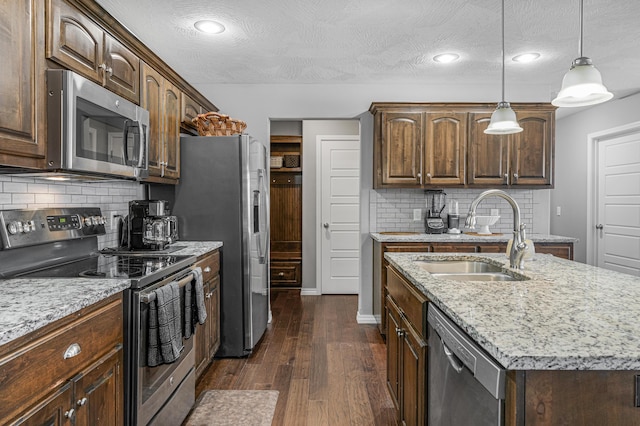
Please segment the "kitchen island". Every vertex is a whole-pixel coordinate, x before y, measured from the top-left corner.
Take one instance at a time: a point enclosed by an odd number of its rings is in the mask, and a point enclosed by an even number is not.
[[[540,254],[526,261],[524,271],[510,270],[504,254],[471,254],[385,253],[390,273],[401,278],[407,285],[441,310],[478,345],[507,370],[505,408],[506,424],[608,424],[625,425],[640,424],[640,408],[636,408],[638,392],[637,377],[640,372],[640,324],[635,320],[640,312],[640,280],[636,277]],[[525,275],[524,281],[459,281],[437,278],[419,266],[420,261],[429,260],[478,260],[502,266],[508,273]]]

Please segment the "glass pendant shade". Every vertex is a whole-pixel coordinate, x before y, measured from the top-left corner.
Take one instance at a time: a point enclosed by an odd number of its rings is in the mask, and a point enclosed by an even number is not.
[[[613,94],[609,92],[602,82],[602,78],[600,72],[593,65],[591,60],[585,57],[581,57],[574,60],[570,69],[564,76],[561,89],[556,98],[552,100],[552,104],[559,107],[576,107],[593,105],[607,101],[613,97]]]
[[[523,130],[519,125],[517,121],[515,112],[511,108],[509,103],[503,101],[498,104],[496,109],[493,113],[488,127],[484,131],[485,134],[509,134],[522,132]]]

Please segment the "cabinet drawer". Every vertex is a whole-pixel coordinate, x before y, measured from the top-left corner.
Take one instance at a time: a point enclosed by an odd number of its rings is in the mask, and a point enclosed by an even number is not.
[[[214,252],[206,255],[197,262],[195,266],[201,268],[203,273],[203,281],[206,282],[214,278],[215,275],[218,275],[220,268],[220,250],[215,250]]]
[[[9,418],[17,408],[24,407],[39,399],[74,376],[84,368],[123,342],[123,316],[122,297],[119,295],[93,310],[86,312],[72,322],[61,320],[64,325],[32,341],[25,336],[26,344],[0,358],[0,418]],[[77,355],[64,359],[65,351],[76,344],[80,350]]]
[[[272,261],[270,269],[271,282],[275,285],[287,285],[291,286],[296,285],[301,285],[301,261]]]
[[[427,304],[428,300],[427,297],[420,293],[409,284],[391,267],[387,267],[387,288],[389,296],[392,298],[411,324],[414,329],[422,336],[426,339],[426,326]]]

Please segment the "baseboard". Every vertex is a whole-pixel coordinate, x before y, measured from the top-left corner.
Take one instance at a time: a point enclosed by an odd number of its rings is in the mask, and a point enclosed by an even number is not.
[[[301,296],[317,296],[321,295],[319,289],[315,288],[301,288]]]
[[[378,324],[379,321],[376,320],[376,316],[374,315],[361,315],[358,311],[357,316],[357,323],[360,324]]]

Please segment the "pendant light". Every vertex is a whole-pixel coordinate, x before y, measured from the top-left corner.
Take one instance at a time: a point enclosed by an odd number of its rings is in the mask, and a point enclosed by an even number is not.
[[[583,0],[580,0],[580,32],[578,48],[579,57],[574,60],[569,71],[564,76],[561,89],[557,96],[552,102],[553,105],[560,107],[576,107],[593,105],[610,100],[613,96],[602,83],[602,78],[600,72],[594,67],[590,58],[584,57],[582,52],[583,32]]]
[[[485,134],[509,134],[521,132],[524,130],[518,124],[515,112],[511,108],[509,103],[505,101],[505,58],[504,47],[505,41],[504,30],[505,26],[504,21],[504,0],[502,0],[502,98],[501,102],[499,102],[496,109],[493,113],[488,127],[484,131]]]

